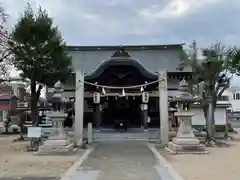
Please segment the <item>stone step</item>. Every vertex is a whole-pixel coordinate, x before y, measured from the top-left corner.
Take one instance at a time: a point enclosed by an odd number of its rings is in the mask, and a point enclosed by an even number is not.
[[[205,147],[204,145],[200,144],[181,144],[181,145],[173,143],[174,142],[169,142],[168,145],[167,150],[171,151],[169,152],[186,154],[189,153],[196,153],[203,154],[208,153],[208,152]]]
[[[96,140],[132,140],[130,139],[135,140],[133,139],[138,140],[138,139],[140,140],[155,139],[159,139],[160,137],[160,133],[158,132],[154,133],[150,132],[136,133],[129,133],[125,132],[121,133],[114,132],[116,133],[109,133],[95,132],[93,135],[93,139]]]
[[[50,141],[49,143],[47,139],[43,145],[39,147],[38,154],[42,154],[57,153],[69,153],[73,152],[74,146],[74,144],[73,143],[64,145],[60,143],[63,143],[57,140],[55,143],[53,140],[48,140]]]

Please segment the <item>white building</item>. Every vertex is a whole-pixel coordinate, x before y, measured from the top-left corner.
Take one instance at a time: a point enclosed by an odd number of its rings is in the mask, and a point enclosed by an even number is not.
[[[230,102],[232,106],[231,109],[233,112],[240,111],[240,87],[232,87],[230,88],[223,93],[223,97],[224,99],[229,101]]]
[[[224,95],[226,100],[228,98],[229,103],[230,101],[231,107],[229,108],[230,112],[228,114],[229,121],[230,120],[240,120],[240,87],[232,87],[230,88],[223,93],[223,97]]]

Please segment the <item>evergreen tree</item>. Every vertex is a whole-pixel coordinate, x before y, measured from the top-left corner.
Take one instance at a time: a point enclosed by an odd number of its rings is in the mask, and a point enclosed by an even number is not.
[[[30,83],[31,97],[31,101],[30,105],[31,109],[31,117],[34,123],[38,125],[37,105],[43,85],[52,85],[59,80],[63,82],[67,79],[72,72],[71,67],[71,60],[70,56],[66,53],[65,48],[65,44],[57,27],[53,26],[53,20],[49,17],[47,12],[40,7],[37,13],[35,14],[29,4],[19,20],[16,24],[11,34],[9,43],[11,51],[14,55],[13,63],[17,69],[21,71],[21,77],[29,79]]]

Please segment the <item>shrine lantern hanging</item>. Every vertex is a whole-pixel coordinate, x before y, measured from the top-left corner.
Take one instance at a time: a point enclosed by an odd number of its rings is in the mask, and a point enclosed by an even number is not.
[[[142,95],[142,102],[144,103],[148,103],[149,99],[149,93],[147,92],[143,92]]]
[[[94,92],[93,97],[93,101],[95,104],[100,103],[100,93],[98,92]]]

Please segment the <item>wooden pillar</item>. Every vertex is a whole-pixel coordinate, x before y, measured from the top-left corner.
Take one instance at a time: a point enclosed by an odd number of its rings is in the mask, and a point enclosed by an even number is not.
[[[143,103],[142,106],[142,115],[143,123],[144,131],[148,131],[148,104],[147,103]]]
[[[100,103],[96,103],[95,106],[94,118],[95,122],[96,129],[99,130],[101,126],[101,107]]]
[[[159,94],[159,103],[160,121],[160,137],[162,145],[167,145],[169,140],[169,128],[168,111],[168,99],[167,82],[167,74],[166,70],[160,70],[158,71],[159,77],[159,84],[158,88]]]
[[[144,128],[144,124],[143,111],[143,104],[140,104],[140,110],[141,108],[140,116],[141,124],[141,128],[145,129]]]
[[[74,128],[74,132],[76,144],[77,146],[81,146],[83,141],[83,124],[84,106],[84,74],[82,71],[78,70],[77,72],[76,70],[76,79],[75,102],[75,115]]]

